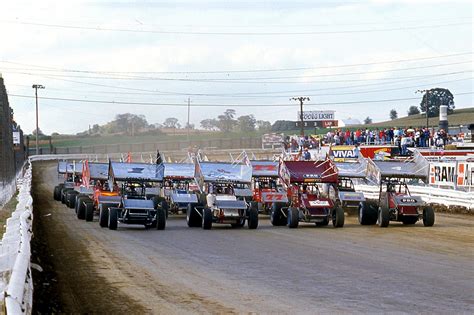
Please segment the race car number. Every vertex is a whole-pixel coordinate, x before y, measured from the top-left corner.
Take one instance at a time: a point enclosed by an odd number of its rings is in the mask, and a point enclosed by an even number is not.
[[[316,200],[312,200],[314,201],[309,201],[310,206],[328,206],[330,205],[328,201]]]

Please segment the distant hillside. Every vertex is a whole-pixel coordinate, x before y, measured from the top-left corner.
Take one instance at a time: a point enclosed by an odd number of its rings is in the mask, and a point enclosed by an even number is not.
[[[392,120],[376,123],[371,124],[370,126],[379,127],[395,127],[393,126],[402,127],[418,127],[426,125],[426,116],[423,114],[418,114],[416,115],[408,116]],[[472,108],[467,108],[455,110],[452,114],[448,115],[448,121],[450,125],[465,125],[470,123],[474,123],[474,107],[470,107]],[[429,117],[429,124],[432,128],[434,125],[436,128],[439,124],[439,117]],[[367,127],[367,124],[362,126]]]

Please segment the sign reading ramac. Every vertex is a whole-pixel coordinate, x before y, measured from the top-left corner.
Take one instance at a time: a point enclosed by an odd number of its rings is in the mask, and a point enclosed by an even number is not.
[[[303,111],[303,120],[306,121],[322,121],[335,120],[335,111],[329,110],[327,111]],[[297,121],[301,120],[300,113],[302,113],[298,111]]]

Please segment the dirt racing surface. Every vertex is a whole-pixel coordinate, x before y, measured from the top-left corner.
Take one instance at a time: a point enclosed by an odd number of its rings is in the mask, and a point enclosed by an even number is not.
[[[472,216],[437,214],[435,226],[427,229],[419,221],[414,227],[394,223],[385,229],[374,226],[360,226],[355,217],[347,217],[344,229],[301,224],[298,230],[271,226],[268,218],[261,216],[258,230],[233,229],[228,226],[215,224],[210,231],[187,227],[184,216],[170,217],[165,231],[147,230],[138,226],[120,225],[117,231],[100,228],[96,217],[93,223],[78,220],[73,210],[54,200],[52,196],[53,187],[58,183],[55,163],[34,163],[34,221],[33,261],[43,268],[43,272],[34,271],[35,288],[34,305],[36,312],[99,313],[144,313],[167,314],[200,313],[338,313],[368,312],[474,313],[474,275],[473,266],[474,220]]]

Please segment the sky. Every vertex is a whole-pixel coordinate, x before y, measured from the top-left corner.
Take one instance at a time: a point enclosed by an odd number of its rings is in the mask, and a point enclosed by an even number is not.
[[[188,98],[190,102],[190,122],[198,127],[203,119],[215,118],[229,108],[235,109],[238,116],[253,114],[257,120],[296,120],[299,106],[291,97],[308,96],[304,110],[335,110],[336,119],[371,117],[374,122],[388,120],[390,110],[394,109],[404,117],[409,107],[419,105],[422,96],[414,91],[438,87],[447,88],[453,93],[456,108],[473,107],[473,3],[469,0],[401,0],[319,1],[291,0],[285,1],[187,0],[33,1],[16,0],[3,3],[0,12],[0,68],[16,120],[28,134],[35,129],[35,104],[33,84],[41,84],[46,88],[39,90],[39,127],[44,132],[75,133],[86,130],[90,125],[106,123],[122,112],[145,115],[149,123],[162,123],[167,117],[177,117],[182,126],[186,124]]]

